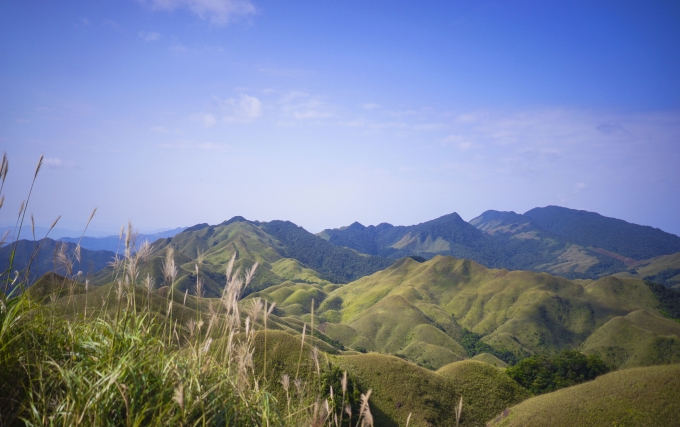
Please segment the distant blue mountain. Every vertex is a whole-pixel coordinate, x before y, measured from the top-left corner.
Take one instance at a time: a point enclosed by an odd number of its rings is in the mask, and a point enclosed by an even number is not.
[[[79,238],[67,237],[63,237],[57,240],[77,244],[80,240],[81,247],[91,250],[103,250],[120,253],[124,250],[124,242],[116,235],[113,236],[99,237],[83,237],[82,240]],[[185,230],[185,227],[180,227],[173,229],[151,234],[138,234],[136,241],[137,247],[145,241],[152,243],[157,240],[160,239],[172,237]]]

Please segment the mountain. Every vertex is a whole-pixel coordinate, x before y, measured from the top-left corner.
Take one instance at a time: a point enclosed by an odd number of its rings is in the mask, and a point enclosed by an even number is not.
[[[488,267],[551,272],[572,279],[593,279],[628,270],[649,258],[680,252],[680,237],[649,227],[642,226],[588,212],[551,206],[533,209],[524,214],[512,212],[487,211],[467,223],[455,213],[412,226],[395,226],[386,223],[367,227],[357,222],[342,228],[325,230],[317,234],[331,243],[369,254],[393,258],[408,256],[418,256],[429,259],[436,255],[442,255],[472,259]]]
[[[58,240],[63,237],[72,237],[81,235],[82,231],[61,228],[57,227],[52,229],[51,232],[48,227],[35,226],[33,229],[30,224],[24,224],[21,228],[20,238],[29,239],[33,239],[33,233],[35,230],[35,239],[43,239],[47,234],[47,237]],[[13,241],[16,230],[15,225],[0,226],[0,237],[6,233],[7,233],[7,241]],[[86,235],[90,237],[104,237],[110,234],[109,233],[95,230],[87,230]]]
[[[86,236],[81,239],[80,237],[62,237],[57,240],[77,244],[80,243],[82,247],[92,250],[105,250],[120,254],[123,250],[124,240],[117,236],[93,237]],[[175,228],[175,229],[149,234],[137,234],[136,239],[137,247],[145,241],[152,243],[159,239],[164,238],[172,237],[186,229],[184,227]]]
[[[10,253],[16,249],[12,266],[12,272],[16,270],[23,274],[27,273],[26,268],[30,265],[29,279],[27,283],[32,283],[38,278],[49,272],[56,272],[65,275],[67,267],[60,261],[57,255],[63,245],[64,259],[72,263],[71,270],[72,274],[77,274],[80,270],[85,275],[90,275],[102,270],[113,260],[115,253],[108,251],[93,251],[82,247],[79,262],[75,255],[76,243],[60,242],[48,238],[37,241],[20,239],[16,244],[9,244],[0,248],[0,272],[5,272],[9,267]]]
[[[560,236],[573,243],[602,249],[635,260],[642,260],[664,255],[680,252],[680,237],[653,227],[632,224],[622,220],[606,217],[596,213],[553,206],[541,208],[534,208],[523,215],[533,220],[536,225],[542,229],[554,234]]]
[[[164,283],[162,269],[168,247],[173,247],[175,262],[179,270],[174,287],[182,292],[196,293],[196,265],[199,252],[203,260],[199,274],[203,283],[206,296],[220,296],[226,279],[225,269],[232,255],[236,254],[235,269],[250,269],[256,261],[260,264],[246,294],[291,280],[326,284],[330,282],[345,283],[388,267],[394,260],[361,254],[349,249],[335,246],[290,222],[278,221],[267,222],[249,221],[241,217],[235,217],[218,225],[198,224],[188,228],[172,237],[158,240],[152,244],[151,258],[140,266],[140,277],[151,276],[159,286]],[[96,276],[96,283],[102,285],[112,280],[112,268],[107,268]]]
[[[261,297],[280,307],[282,316],[292,316],[310,324],[313,299],[318,330],[349,348],[394,354],[433,369],[486,352],[512,360],[509,353],[521,358],[533,354],[553,354],[563,349],[580,348],[584,351],[597,354],[614,366],[627,367],[680,362],[680,324],[663,316],[661,304],[652,289],[641,280],[610,277],[581,283],[545,273],[489,269],[473,261],[437,256],[423,263],[405,257],[388,268],[340,287],[326,287],[288,282],[251,294],[249,298]]]

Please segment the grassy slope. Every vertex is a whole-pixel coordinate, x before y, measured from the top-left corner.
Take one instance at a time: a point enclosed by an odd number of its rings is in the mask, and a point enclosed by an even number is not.
[[[237,260],[233,271],[249,269],[257,261],[259,266],[252,283],[246,293],[277,284],[286,280],[272,271],[274,263],[282,258],[278,251],[279,245],[276,241],[253,225],[246,222],[235,222],[225,225],[209,226],[195,230],[186,231],[173,237],[155,242],[150,260],[140,267],[140,277],[144,277],[148,274],[155,280],[158,287],[164,283],[162,271],[167,247],[172,246],[175,250],[174,258],[179,271],[174,287],[181,292],[195,293],[196,276],[195,271],[196,256],[200,251],[204,256],[204,262],[200,272],[205,288],[205,295],[213,297],[219,296],[226,280],[225,268],[233,254],[237,253]],[[103,285],[111,280],[111,268],[98,273],[95,284]]]
[[[615,274],[617,276],[627,278],[650,279],[657,282],[661,282],[658,278],[663,276],[665,284],[680,288],[680,252],[669,255],[664,255],[646,260],[636,265],[628,271]]]
[[[530,393],[511,379],[500,369],[479,361],[467,360],[446,365],[436,372],[452,382],[458,394],[462,395],[464,400],[464,409],[462,418],[464,425],[485,425],[479,421],[484,422],[505,409],[530,397]]]
[[[488,364],[470,360],[451,363],[434,372],[395,357],[373,353],[358,355],[329,355],[321,353],[320,362],[323,367],[328,362],[348,371],[351,377],[358,381],[363,391],[372,388],[371,407],[378,426],[404,426],[408,414],[412,413],[410,426],[443,425],[454,425],[453,407],[461,394],[465,400],[461,426],[481,426],[497,413],[527,397],[527,392],[504,375],[501,370]],[[301,376],[310,388],[314,383],[314,366],[311,356],[311,343],[324,352],[338,353],[336,349],[315,337],[311,338],[308,331],[304,348],[300,351],[302,322],[295,316],[283,317],[272,315],[269,320],[267,339],[267,370],[264,369],[264,332],[256,334],[254,359],[256,374],[266,376],[280,402],[285,395],[277,380],[286,372],[293,378],[299,362]],[[47,276],[34,291],[35,297],[49,303],[45,307],[56,315],[71,317],[83,314],[86,300],[89,313],[102,307],[102,301],[108,302],[110,315],[115,316],[116,298],[115,288],[111,285],[93,288],[86,294],[80,292],[84,289],[77,288],[73,295],[63,289],[64,279],[57,276]],[[200,301],[189,294],[185,307],[183,303],[184,294],[175,293],[173,314],[177,320],[196,318],[199,305],[204,317],[209,312],[208,307],[215,300],[205,299]],[[626,316],[627,320],[664,334],[680,333],[678,324],[638,310]],[[265,299],[268,292],[286,300],[301,290],[324,292],[322,286],[287,282],[245,299],[241,304],[244,313],[252,299],[260,296]],[[167,314],[167,287],[152,293],[150,303],[153,310],[163,317]],[[419,337],[435,331],[434,335],[444,332],[432,326],[414,328],[418,340],[436,340],[437,338]],[[59,291],[62,297],[51,304],[44,296],[55,290]],[[137,296],[137,304],[140,308],[147,304],[146,296],[142,293]],[[610,289],[605,282],[597,288]],[[616,405],[623,401],[616,397]],[[322,336],[317,330],[315,336]]]
[[[461,326],[484,335],[484,341],[499,349],[508,349],[518,354],[545,353],[550,354],[565,348],[577,348],[595,331],[617,316],[624,316],[636,310],[646,310],[653,318],[658,318],[658,302],[643,281],[608,277],[583,285],[544,273],[487,269],[475,262],[447,257],[436,257],[424,263],[403,259],[384,271],[365,277],[331,292],[327,301],[333,301],[333,309],[342,316],[342,322],[322,325],[327,334],[349,346],[403,355],[426,366],[437,368],[467,355],[457,344]],[[320,313],[330,304],[322,303]],[[645,365],[643,356],[637,363]],[[674,347],[665,352],[674,353]]]
[[[335,357],[332,361],[359,379],[364,388],[373,390],[370,402],[376,426],[404,426],[408,415],[412,413],[410,425],[415,427],[432,425],[441,426],[455,426],[455,420],[452,416],[457,395],[451,383],[438,374],[392,356],[371,353],[363,355]]]
[[[287,373],[293,380],[298,371],[304,387],[317,387],[318,381],[315,376],[315,367],[311,354],[313,345],[321,350],[319,359],[322,369],[332,363],[349,371],[350,377],[360,382],[364,392],[371,387],[374,391],[371,400],[372,409],[377,425],[404,425],[408,413],[401,414],[407,409],[414,414],[410,425],[452,425],[450,421],[455,389],[450,382],[440,375],[394,357],[376,354],[353,356],[330,356],[338,351],[317,337],[321,335],[317,330],[313,338],[307,331],[305,343],[301,348],[300,332],[302,323],[291,317],[282,318],[273,315],[269,317],[266,348],[268,366],[264,366],[265,332],[255,334],[254,368],[255,375],[271,385],[271,390],[281,403],[285,402],[285,392],[279,382],[282,375]],[[116,289],[114,284],[91,288],[87,293],[76,284],[75,292],[70,293],[66,279],[55,275],[44,277],[33,291],[35,298],[43,300],[46,304],[44,310],[57,317],[74,319],[83,315],[86,307],[90,317],[105,306],[107,315],[115,318],[117,305]],[[208,299],[200,300],[190,294],[184,305],[184,294],[174,293],[173,317],[182,325],[198,316],[199,306],[206,324],[208,321],[209,305],[216,301]],[[145,292],[139,292],[135,298],[138,311],[143,312],[148,303],[162,322],[167,316],[168,288],[162,288],[151,293],[148,300]],[[241,303],[242,316],[256,296],[252,295]],[[404,401],[409,403],[395,411],[390,410],[392,404]],[[477,415],[473,424],[470,417],[466,425],[481,425],[482,418]],[[54,301],[44,296],[56,291],[62,296]],[[185,328],[180,328],[180,339],[183,343],[188,333]],[[213,337],[217,339],[212,348],[220,348],[218,341],[225,338]],[[374,382],[374,376],[382,377],[386,381]],[[376,371],[372,366],[381,366],[385,371]],[[285,289],[285,285],[276,288],[272,293]],[[308,284],[294,284],[286,282],[295,286],[313,286]],[[263,327],[261,322],[255,327],[261,331]],[[405,392],[394,394],[396,388]]]
[[[480,353],[471,358],[473,360],[480,361],[499,368],[505,368],[508,366],[507,363],[488,353]]]
[[[592,334],[583,344],[583,348],[586,353],[596,353],[607,363],[621,368],[673,363],[680,363],[680,324],[672,320],[656,316],[639,309],[624,316],[619,316],[612,319]]]
[[[621,370],[600,377],[593,381],[529,399],[511,408],[490,423],[493,427],[570,426],[656,426],[660,427],[680,425],[680,414],[677,403],[680,398],[680,365],[671,365]]]

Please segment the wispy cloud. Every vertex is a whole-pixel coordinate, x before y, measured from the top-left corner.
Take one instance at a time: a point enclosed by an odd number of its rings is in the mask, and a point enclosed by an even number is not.
[[[147,42],[154,42],[160,40],[160,33],[156,32],[150,32],[140,31],[138,34],[141,39]]]
[[[364,110],[369,110],[367,111],[374,110],[381,108],[382,107],[378,104],[374,103],[365,103],[361,105],[361,108]]]
[[[239,18],[255,14],[257,11],[251,0],[138,0],[140,3],[148,5],[154,10],[173,11],[177,9],[187,9],[199,17],[200,19],[207,20],[216,25],[225,25]]]
[[[23,118],[17,118],[14,120],[16,123],[23,124],[27,124],[31,122],[27,119]]]
[[[52,158],[48,157],[43,160],[43,164],[47,167],[55,169],[66,169],[75,168],[75,163],[70,161],[66,161],[66,162],[61,159],[56,157]]]
[[[221,152],[228,151],[232,147],[228,144],[223,143],[207,142],[202,142],[194,140],[178,140],[178,141],[166,143],[161,143],[156,145],[157,147],[165,149],[199,150],[206,151],[216,151]]]
[[[319,97],[311,95],[307,93],[295,91],[290,91],[279,100],[281,111],[287,116],[297,120],[322,119],[336,116],[330,106]]]
[[[223,100],[216,97],[215,99],[218,103],[223,115],[222,119],[227,123],[240,122],[250,122],[260,117],[263,111],[262,102],[256,97],[245,94],[240,94],[238,98],[230,98]]]

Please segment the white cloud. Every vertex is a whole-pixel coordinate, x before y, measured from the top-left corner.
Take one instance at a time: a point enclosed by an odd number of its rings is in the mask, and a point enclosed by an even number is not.
[[[583,190],[586,186],[586,184],[582,182],[580,182],[575,184],[573,192],[576,194],[577,194]]]
[[[279,101],[283,113],[297,120],[304,120],[328,118],[335,116],[328,105],[318,97],[302,92],[292,91],[282,97]]]
[[[262,102],[256,97],[245,94],[241,94],[238,99],[232,98],[225,100],[218,100],[222,109],[226,113],[222,119],[227,122],[249,122],[259,118],[262,114]]]
[[[16,123],[23,124],[27,124],[31,122],[27,119],[23,118],[17,118],[14,120]]]
[[[149,130],[159,133],[168,133],[169,131],[169,129],[165,127],[161,126],[152,126],[154,127],[150,127]]]
[[[199,142],[195,140],[179,140],[169,143],[162,143],[155,145],[160,148],[171,149],[180,149],[184,150],[186,149],[193,150],[198,149],[206,151],[219,151],[223,152],[228,150],[232,147],[228,144],[209,142]]]
[[[250,0],[137,0],[141,3],[150,5],[153,9],[157,10],[172,11],[176,9],[187,9],[202,19],[207,20],[216,25],[225,25],[239,17],[251,15],[256,13],[256,9]]]
[[[140,38],[147,42],[154,42],[160,40],[160,33],[156,32],[150,32],[140,31],[138,34]]]
[[[43,165],[44,165],[50,168],[57,169],[69,168],[73,168],[75,167],[75,163],[71,162],[64,162],[64,161],[60,159],[55,157],[56,158],[45,158],[43,161]]]

